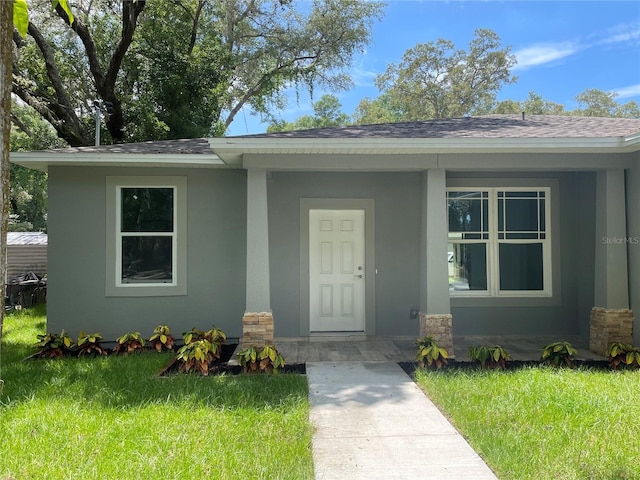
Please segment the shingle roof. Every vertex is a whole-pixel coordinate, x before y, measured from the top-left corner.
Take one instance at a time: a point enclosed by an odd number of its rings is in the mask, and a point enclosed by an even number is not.
[[[640,131],[640,119],[563,116],[529,115],[523,120],[521,115],[487,115],[471,117],[409,122],[311,129],[267,134],[247,135],[239,138],[386,138],[597,138],[622,137]]]
[[[91,153],[116,154],[190,154],[211,154],[212,152],[207,138],[199,138],[197,139],[189,139],[154,141],[96,146],[74,147],[46,150],[46,152],[69,154],[78,153],[90,154]]]

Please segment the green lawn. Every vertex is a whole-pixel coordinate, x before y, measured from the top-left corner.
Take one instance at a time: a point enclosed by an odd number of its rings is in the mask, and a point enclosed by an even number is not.
[[[531,367],[516,371],[498,372],[449,370],[440,372],[420,371],[416,373],[417,382],[452,421],[501,479],[560,479],[564,480],[581,479],[607,480],[640,479],[640,372],[612,372],[581,369],[573,370],[562,370],[540,367]]]
[[[311,444],[312,430],[308,421],[309,406],[307,380],[299,375],[214,376],[178,375],[162,378],[156,375],[170,360],[171,355],[152,352],[127,356],[54,360],[23,360],[34,351],[31,346],[45,329],[44,310],[33,309],[6,317],[1,355],[0,376],[5,382],[0,401],[0,479],[138,478],[287,479],[312,479],[313,475]]]

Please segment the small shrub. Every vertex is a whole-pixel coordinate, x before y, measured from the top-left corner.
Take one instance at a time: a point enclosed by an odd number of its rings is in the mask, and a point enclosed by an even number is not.
[[[73,347],[75,344],[71,338],[67,334],[64,329],[60,334],[51,333],[43,335],[36,335],[39,341],[33,346],[40,349],[34,356],[42,358],[60,358],[65,356],[71,354]]]
[[[498,368],[502,369],[506,369],[506,362],[511,359],[510,354],[502,347],[498,345],[494,346],[482,346],[478,345],[469,347],[467,355],[472,360],[480,363],[481,368],[487,368],[494,369]]]
[[[607,355],[609,359],[609,364],[612,369],[624,368],[631,369],[635,369],[640,368],[640,348],[635,347],[632,345],[619,342],[614,342],[609,347],[607,351]]]
[[[102,347],[101,343],[102,339],[102,335],[98,333],[88,334],[82,331],[81,331],[78,338],[77,344],[77,348],[78,356],[87,355],[106,355],[107,351]]]
[[[135,351],[144,349],[145,342],[142,336],[138,331],[133,333],[126,333],[120,337],[116,341],[116,345],[113,350],[116,353],[123,354],[127,354]]]
[[[566,366],[572,368],[575,366],[575,355],[579,352],[568,342],[556,342],[548,345],[543,349],[541,360],[544,363],[556,366]]]
[[[421,368],[425,367],[425,362],[428,367],[439,369],[448,364],[449,355],[446,349],[439,347],[434,339],[430,335],[416,340],[415,344],[417,347],[417,352],[415,357],[418,362],[418,366]]]
[[[273,345],[266,345],[259,349],[253,346],[243,349],[238,354],[240,364],[244,373],[278,373],[281,368],[285,366],[285,359],[277,350]]]
[[[186,344],[179,349],[177,353],[178,369],[181,372],[188,373],[192,371],[199,371],[202,375],[207,376],[209,372],[209,364],[219,357],[220,347],[220,343],[213,343],[204,338]]]
[[[189,331],[183,333],[183,340],[185,344],[187,344],[201,340],[205,339],[212,343],[224,344],[226,341],[226,334],[222,330],[215,327],[207,331],[200,330],[196,328],[193,328]]]
[[[155,348],[158,352],[162,352],[164,350],[173,350],[174,339],[170,332],[169,327],[165,325],[160,325],[154,329],[153,335],[150,337],[149,341],[153,348]]]

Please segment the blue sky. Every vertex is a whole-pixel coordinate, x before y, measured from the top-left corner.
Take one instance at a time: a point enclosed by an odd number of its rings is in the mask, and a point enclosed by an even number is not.
[[[499,100],[524,100],[533,91],[554,102],[562,104],[569,110],[577,107],[574,97],[588,88],[618,92],[617,102],[624,103],[631,100],[640,103],[640,0],[615,1],[544,1],[487,0],[481,1],[449,0],[424,1],[414,0],[392,0],[387,2],[384,18],[373,26],[372,42],[364,53],[355,57],[351,72],[355,85],[350,91],[334,93],[340,99],[345,113],[352,114],[361,98],[376,98],[380,93],[374,85],[375,76],[384,71],[389,63],[398,63],[406,50],[418,44],[444,38],[452,41],[456,47],[466,49],[477,28],[488,28],[499,34],[503,46],[510,46],[518,61],[512,73],[519,77],[515,84],[505,86],[498,95]],[[311,103],[327,91],[316,90],[312,99],[301,89],[298,101],[292,91],[290,105],[278,115],[289,122],[305,114],[312,114]],[[266,126],[246,109],[236,117],[227,134],[232,135],[265,132]]]

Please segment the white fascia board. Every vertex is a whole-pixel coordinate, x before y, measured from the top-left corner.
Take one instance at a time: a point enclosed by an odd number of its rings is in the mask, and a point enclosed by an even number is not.
[[[622,146],[625,150],[630,152],[635,151],[640,151],[640,131],[632,134],[628,135],[622,139]]]
[[[11,152],[10,157],[11,162],[25,167],[43,171],[47,171],[49,166],[106,166],[129,167],[160,167],[205,168],[222,168],[228,166],[218,155],[190,154],[107,154],[85,153],[74,153],[66,154],[58,152]]]
[[[455,153],[498,153],[573,152],[580,153],[597,152],[610,153],[640,150],[640,140],[616,137],[602,138],[426,138],[340,138],[336,139],[328,138],[263,138],[231,138],[211,139],[210,143],[215,152],[229,163],[238,163],[244,154],[303,154],[307,153],[328,154],[422,154]]]

